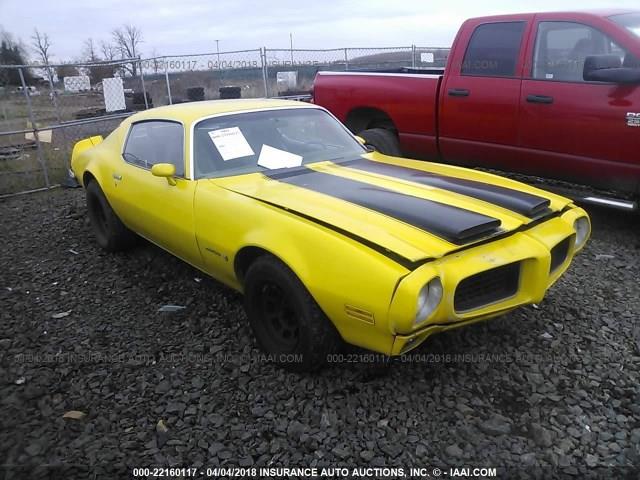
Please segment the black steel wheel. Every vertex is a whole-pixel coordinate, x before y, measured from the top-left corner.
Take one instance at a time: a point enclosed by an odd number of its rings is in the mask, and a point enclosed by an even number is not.
[[[341,341],[338,332],[294,273],[277,258],[265,254],[254,261],[246,273],[244,287],[246,312],[259,347],[268,355],[269,359],[292,371],[314,371],[324,365],[329,354],[335,352]]]

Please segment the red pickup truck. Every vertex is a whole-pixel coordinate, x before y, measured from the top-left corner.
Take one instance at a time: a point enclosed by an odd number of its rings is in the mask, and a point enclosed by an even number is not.
[[[464,23],[457,34],[444,70],[405,69],[387,72],[318,72],[314,83],[313,101],[331,111],[352,131],[383,153],[472,165],[559,179],[623,193],[626,198],[639,198],[640,188],[640,11],[601,11],[593,12],[518,14],[471,19]],[[595,203],[606,203],[625,208],[635,208],[636,203],[593,197]]]

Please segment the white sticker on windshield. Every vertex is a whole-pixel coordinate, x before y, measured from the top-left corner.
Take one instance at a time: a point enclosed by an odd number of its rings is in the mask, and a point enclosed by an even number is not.
[[[265,144],[262,146],[257,165],[270,169],[289,168],[301,166],[303,158],[302,156],[298,155],[275,148]]]
[[[254,152],[241,131],[238,127],[227,128],[207,132],[218,150],[224,161],[254,155]]]

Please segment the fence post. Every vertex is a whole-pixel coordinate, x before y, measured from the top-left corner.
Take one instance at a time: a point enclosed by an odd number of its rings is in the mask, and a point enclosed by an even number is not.
[[[47,169],[38,135],[37,127],[35,121],[30,94],[27,87],[22,69],[23,68],[18,68],[21,84],[26,98],[29,120],[31,123],[37,150],[38,160],[41,165],[43,171],[46,187],[50,189],[50,183]]]
[[[165,79],[167,88],[168,100],[170,105],[172,105],[172,97],[168,72],[168,63],[165,57]]]
[[[53,77],[51,72],[51,68],[47,63],[46,69],[47,73],[47,77],[50,89],[51,97],[53,102],[57,120],[59,125],[62,125],[62,117],[60,112],[59,105],[57,99],[57,94],[54,87],[53,81]],[[65,128],[62,128],[61,131],[65,146],[68,146],[68,141],[67,136]]]
[[[139,67],[140,75],[142,90],[144,98],[145,110],[149,108],[147,98],[146,90],[144,81],[143,68],[142,61],[143,60],[139,59]]]
[[[267,50],[265,46],[260,49],[261,54],[262,68],[264,91],[265,98],[268,98],[269,94],[268,85],[268,75]]]
[[[349,70],[348,59],[348,49],[346,48],[344,48],[344,53],[345,67],[345,71],[347,71]]]
[[[412,68],[415,68],[416,66],[416,46],[412,44]]]

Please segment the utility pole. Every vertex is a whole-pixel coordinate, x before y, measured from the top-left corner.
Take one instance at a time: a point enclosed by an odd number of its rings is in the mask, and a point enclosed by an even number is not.
[[[294,63],[293,52],[293,41],[292,34],[290,31],[290,49],[291,63],[292,67]]]
[[[220,68],[220,57],[219,44],[219,40],[217,39],[215,40],[216,44],[216,48],[218,64],[218,68]]]

